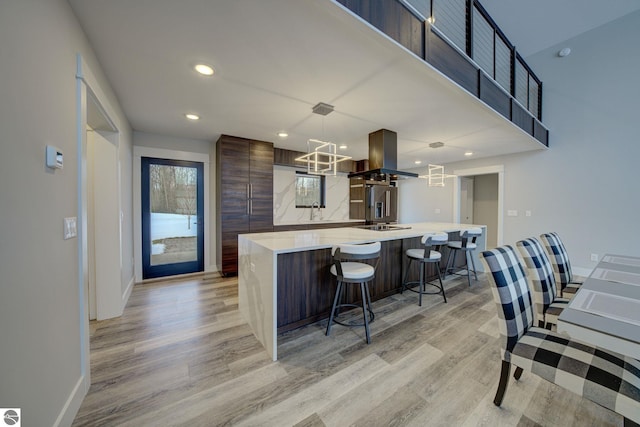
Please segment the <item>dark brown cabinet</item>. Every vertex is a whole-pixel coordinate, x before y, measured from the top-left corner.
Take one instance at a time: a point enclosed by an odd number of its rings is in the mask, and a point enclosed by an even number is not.
[[[355,219],[364,220],[365,218],[365,180],[361,176],[356,178],[350,178],[350,195],[349,214],[349,218],[353,220]]]
[[[273,231],[273,143],[258,141],[225,135],[221,135],[217,143],[217,233],[218,245],[217,262],[219,271],[225,275],[236,274],[238,270],[238,234],[244,233]]]

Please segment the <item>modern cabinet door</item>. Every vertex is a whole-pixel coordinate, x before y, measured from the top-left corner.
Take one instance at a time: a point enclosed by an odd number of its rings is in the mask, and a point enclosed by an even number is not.
[[[218,249],[218,267],[221,273],[225,275],[237,273],[238,247],[237,238],[240,233],[273,231],[273,143],[257,141],[222,134],[217,143],[217,201],[218,225],[217,229]]]
[[[249,192],[250,232],[260,232],[273,231],[273,161],[274,151],[272,143],[257,141],[251,141],[250,146]]]

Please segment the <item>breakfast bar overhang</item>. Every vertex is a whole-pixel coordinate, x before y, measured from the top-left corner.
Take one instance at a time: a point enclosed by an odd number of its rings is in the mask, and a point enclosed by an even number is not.
[[[340,244],[355,244],[380,241],[382,245],[381,256],[377,277],[372,283],[371,296],[373,301],[399,292],[405,263],[404,253],[407,249],[420,247],[420,239],[425,234],[435,232],[448,232],[450,240],[459,240],[460,231],[480,226],[484,232],[477,242],[477,249],[472,256],[476,258],[475,266],[482,268],[477,256],[485,247],[486,226],[465,224],[426,222],[401,225],[408,228],[380,231],[351,227],[326,229],[243,234],[238,237],[239,249],[238,302],[240,312],[273,360],[277,360],[277,339],[278,333],[318,321],[328,316],[335,285],[329,272],[332,246]]]

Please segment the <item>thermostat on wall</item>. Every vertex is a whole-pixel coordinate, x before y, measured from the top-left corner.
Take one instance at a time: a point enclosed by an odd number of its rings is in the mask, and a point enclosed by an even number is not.
[[[46,148],[46,166],[50,168],[59,169],[63,169],[63,154],[61,150],[56,147],[47,145]]]

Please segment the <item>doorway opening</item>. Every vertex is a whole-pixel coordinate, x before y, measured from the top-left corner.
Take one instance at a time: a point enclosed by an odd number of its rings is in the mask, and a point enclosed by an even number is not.
[[[454,181],[454,222],[473,224],[487,225],[486,245],[488,250],[503,244],[503,215],[504,169],[502,165],[488,167],[460,170],[455,170],[454,174],[458,176]]]

